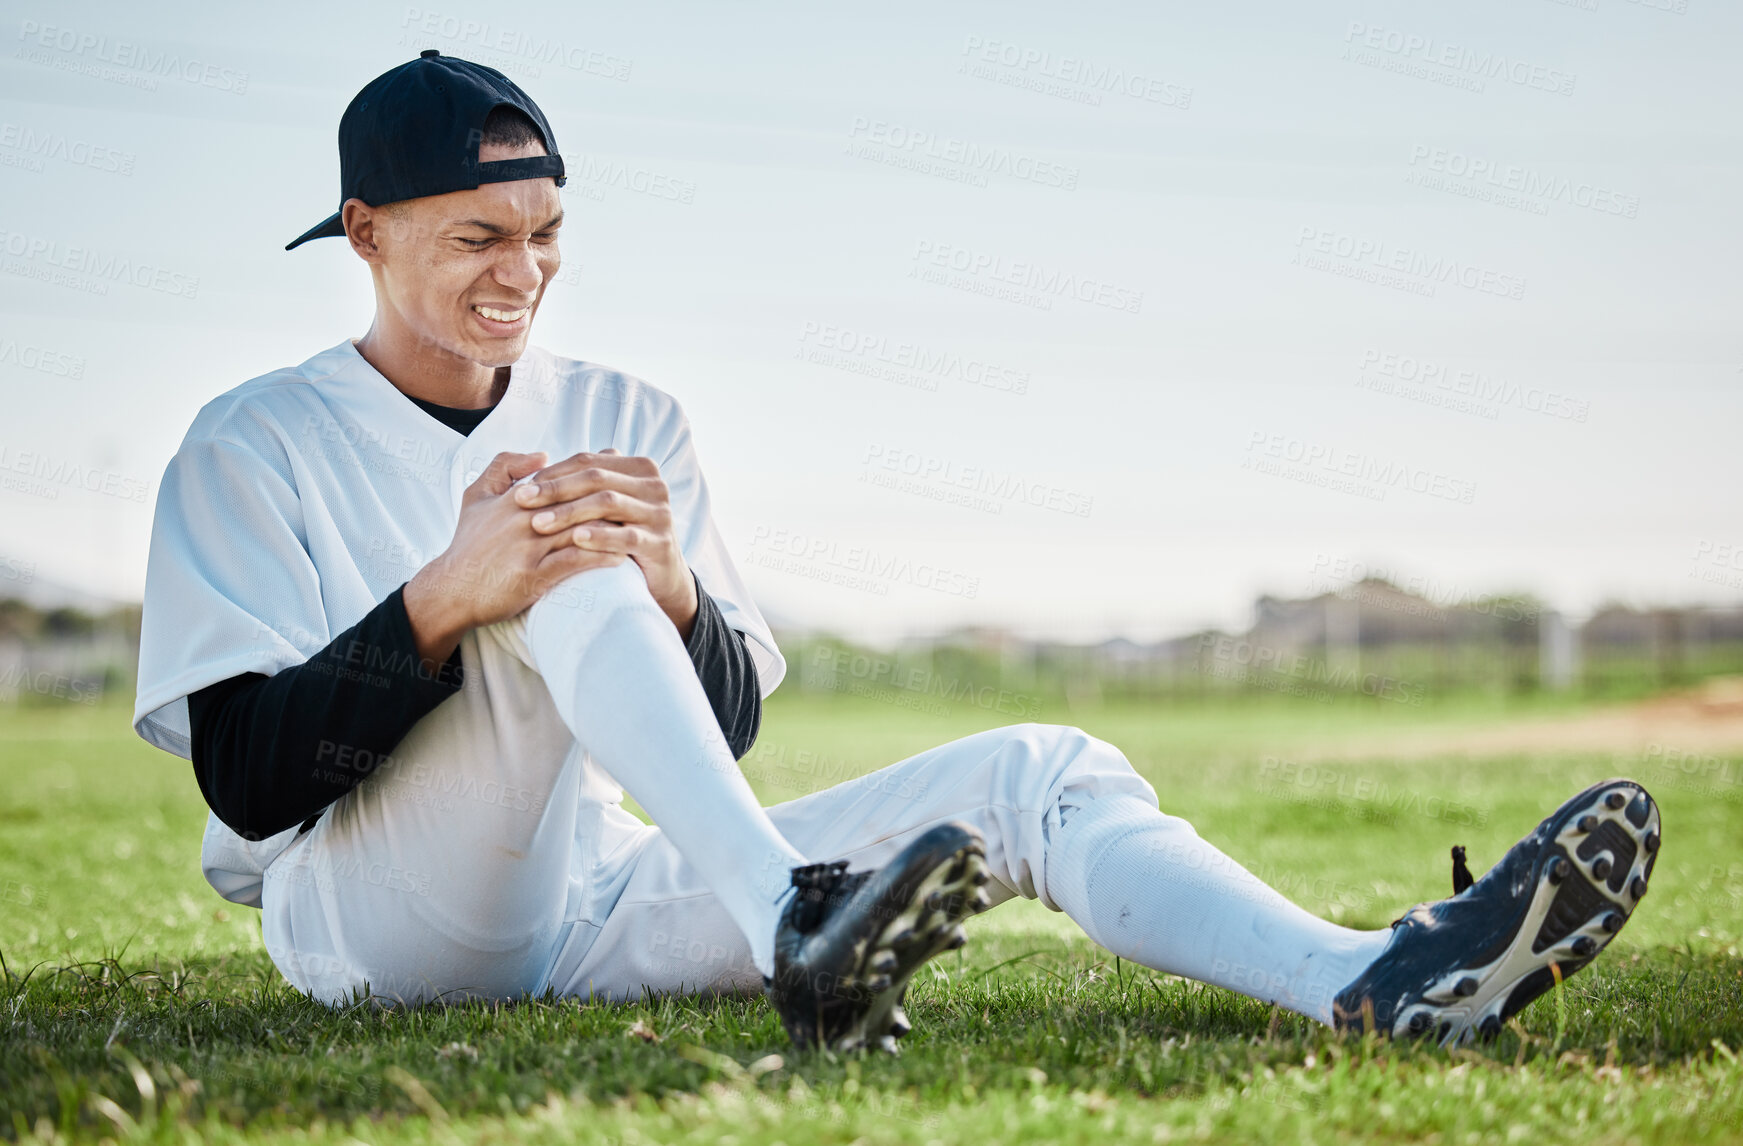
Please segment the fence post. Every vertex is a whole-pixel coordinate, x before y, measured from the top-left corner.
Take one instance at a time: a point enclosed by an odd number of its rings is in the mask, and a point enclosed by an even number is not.
[[[1545,609],[1539,615],[1539,678],[1544,688],[1550,691],[1565,691],[1572,686],[1580,671],[1579,645],[1575,631],[1559,611]]]

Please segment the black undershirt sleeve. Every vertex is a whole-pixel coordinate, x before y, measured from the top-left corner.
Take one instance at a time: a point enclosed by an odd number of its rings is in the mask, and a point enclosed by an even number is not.
[[[759,730],[762,711],[757,672],[744,635],[728,626],[718,606],[696,578],[696,589],[699,606],[687,649],[717,721],[735,759],[742,759],[754,744]]]
[[[220,820],[246,839],[261,839],[298,824],[310,827],[321,811],[363,781],[423,716],[464,686],[459,650],[434,675],[424,670],[403,602],[403,586],[308,661],[270,676],[249,672],[202,689],[189,696],[193,767],[203,795]],[[749,752],[760,726],[761,704],[755,667],[744,637],[730,626],[697,580],[698,613],[686,647],[723,734],[737,759]]]
[[[419,719],[463,687],[463,672],[458,649],[434,675],[424,670],[404,605],[402,587],[308,660],[270,676],[249,672],[201,689],[188,697],[194,772],[207,802],[219,819],[247,840],[264,838],[310,819],[365,779]]]

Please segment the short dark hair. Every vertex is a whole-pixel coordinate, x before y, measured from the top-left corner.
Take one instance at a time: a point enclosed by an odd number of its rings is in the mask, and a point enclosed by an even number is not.
[[[549,154],[550,146],[534,121],[524,111],[504,103],[492,109],[481,128],[481,144],[517,148],[532,143],[540,144]]]

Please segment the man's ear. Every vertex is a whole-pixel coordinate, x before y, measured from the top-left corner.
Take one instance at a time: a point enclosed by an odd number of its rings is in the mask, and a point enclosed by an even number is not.
[[[384,260],[377,238],[377,227],[382,221],[382,211],[355,197],[345,201],[341,209],[341,217],[347,238],[353,250],[366,262],[377,264]]]

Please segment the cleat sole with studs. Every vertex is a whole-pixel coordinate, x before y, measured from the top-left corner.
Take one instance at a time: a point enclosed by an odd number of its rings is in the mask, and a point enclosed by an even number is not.
[[[875,996],[865,1015],[863,1032],[855,1045],[876,1045],[888,1050],[911,1029],[901,1002],[912,974],[935,955],[962,947],[968,940],[960,922],[983,909],[984,894],[979,890],[987,875],[983,845],[977,841],[964,847],[922,880],[906,909],[895,916],[873,941],[868,962],[886,969],[866,984]],[[838,1041],[836,1049],[855,1049]]]
[[[1475,964],[1456,967],[1426,983],[1414,1003],[1398,1008],[1390,1031],[1396,1036],[1420,1036],[1434,1029],[1441,1044],[1497,1035],[1507,1021],[1540,995],[1588,964],[1614,938],[1645,893],[1661,840],[1658,806],[1637,783],[1620,780],[1601,784],[1581,795],[1578,813],[1561,817],[1563,826],[1536,862],[1523,913],[1508,942],[1480,953]]]

